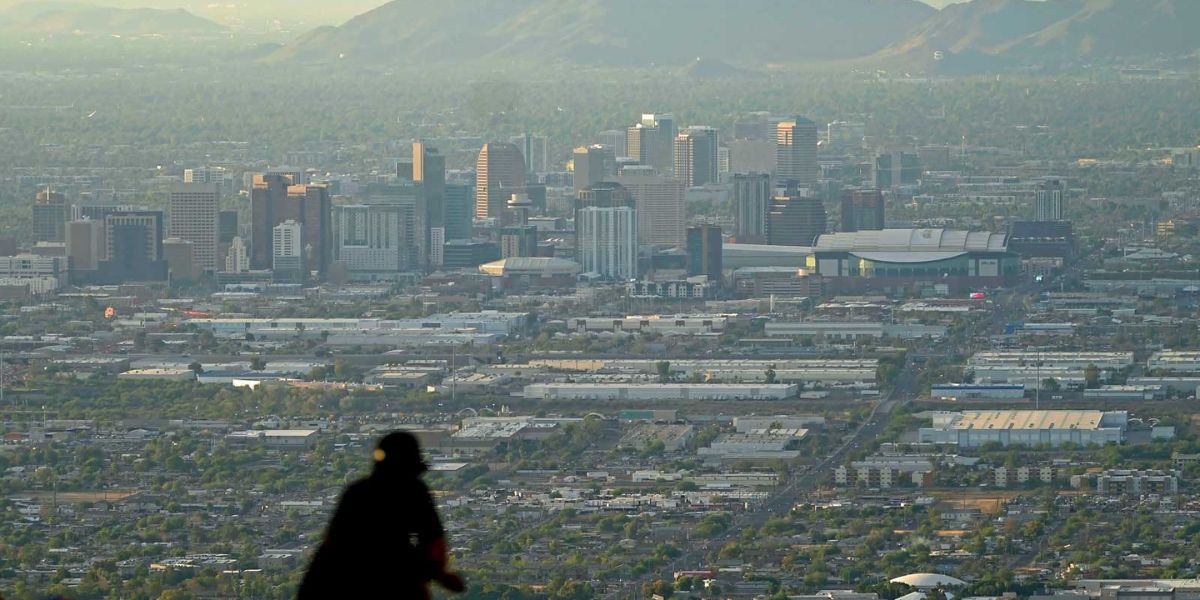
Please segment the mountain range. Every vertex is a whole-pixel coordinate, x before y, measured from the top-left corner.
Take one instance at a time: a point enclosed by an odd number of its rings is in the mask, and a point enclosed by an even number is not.
[[[165,35],[170,36],[204,35],[222,32],[225,27],[181,9],[123,8],[80,4],[68,2],[41,1],[16,4],[0,11],[0,33],[27,36],[32,35],[113,36]]]
[[[929,69],[944,61],[952,69],[969,71],[996,70],[1008,67],[1035,65],[1052,68],[1084,63],[1106,63],[1189,56],[1200,50],[1200,37],[1194,30],[1200,22],[1200,2],[1193,0],[1051,0],[1034,2],[1019,0],[975,0],[969,3],[948,5],[900,41],[869,57],[873,62]]]
[[[270,54],[265,61],[349,62],[449,65],[487,60],[535,64],[636,65],[683,65],[701,58],[719,60],[740,69],[759,70],[775,66],[888,67],[922,72],[936,69],[983,71],[1035,65],[1056,68],[1083,63],[1116,62],[1191,55],[1200,50],[1200,36],[1192,31],[1200,21],[1200,0],[975,0],[938,9],[914,0],[494,0],[395,0],[334,27],[322,27],[304,34]]]
[[[318,28],[283,47],[273,58],[323,61],[340,58],[368,62],[415,61],[442,63],[489,59],[620,65],[679,64],[704,56],[739,65],[761,66],[765,63],[854,58],[880,50],[895,40],[894,30],[914,28],[936,12],[918,0],[396,0],[335,27]]]

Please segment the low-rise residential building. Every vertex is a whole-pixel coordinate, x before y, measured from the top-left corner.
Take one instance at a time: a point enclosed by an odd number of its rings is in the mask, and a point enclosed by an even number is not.
[[[1149,471],[1109,469],[1097,476],[1096,490],[1099,494],[1112,496],[1173,495],[1178,493],[1178,481],[1175,475],[1160,471]]]
[[[841,465],[834,470],[834,482],[839,485],[850,485],[855,484],[873,488],[887,489],[903,483],[921,486],[928,484],[934,467],[930,459],[923,457],[912,457],[872,456],[860,461],[852,462],[848,465]]]

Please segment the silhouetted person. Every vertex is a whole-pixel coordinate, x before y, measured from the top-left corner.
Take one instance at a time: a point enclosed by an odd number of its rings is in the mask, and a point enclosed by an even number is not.
[[[405,432],[393,432],[382,438],[374,452],[375,465],[371,475],[351,484],[344,493],[301,585],[298,596],[300,600],[336,598],[386,598],[423,599],[429,597],[428,584],[433,580],[450,591],[462,592],[464,582],[457,574],[447,571],[448,558],[444,532],[428,489],[420,477],[428,469],[421,458],[419,444],[414,436]]]

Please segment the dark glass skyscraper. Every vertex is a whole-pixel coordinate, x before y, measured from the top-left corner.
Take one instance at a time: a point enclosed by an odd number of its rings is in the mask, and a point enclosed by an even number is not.
[[[713,127],[690,127],[677,135],[674,141],[674,176],[681,181],[685,187],[695,187],[717,182],[719,178],[718,152],[719,146],[719,132]]]
[[[723,240],[722,231],[719,226],[707,224],[688,228],[687,235],[688,271],[689,276],[705,275],[712,281],[721,281],[723,269]]]
[[[825,232],[827,216],[821,200],[815,197],[803,197],[802,196],[779,196],[774,199],[767,217],[768,243],[772,245],[803,246],[812,246],[818,236]]]
[[[876,189],[850,189],[843,192],[841,203],[841,231],[848,232],[874,230],[882,230],[884,226],[884,199],[882,193]]]

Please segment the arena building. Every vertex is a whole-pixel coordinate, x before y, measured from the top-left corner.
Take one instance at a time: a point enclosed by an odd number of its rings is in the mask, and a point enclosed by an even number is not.
[[[1008,250],[1006,234],[981,231],[961,231],[941,229],[887,229],[825,234],[819,237],[808,259],[808,267],[810,271],[825,278],[836,293],[876,291],[892,292],[911,291],[931,285],[946,285],[949,293],[963,293],[982,288],[1002,287],[1014,283],[1019,275],[1020,264],[1018,256]]]

